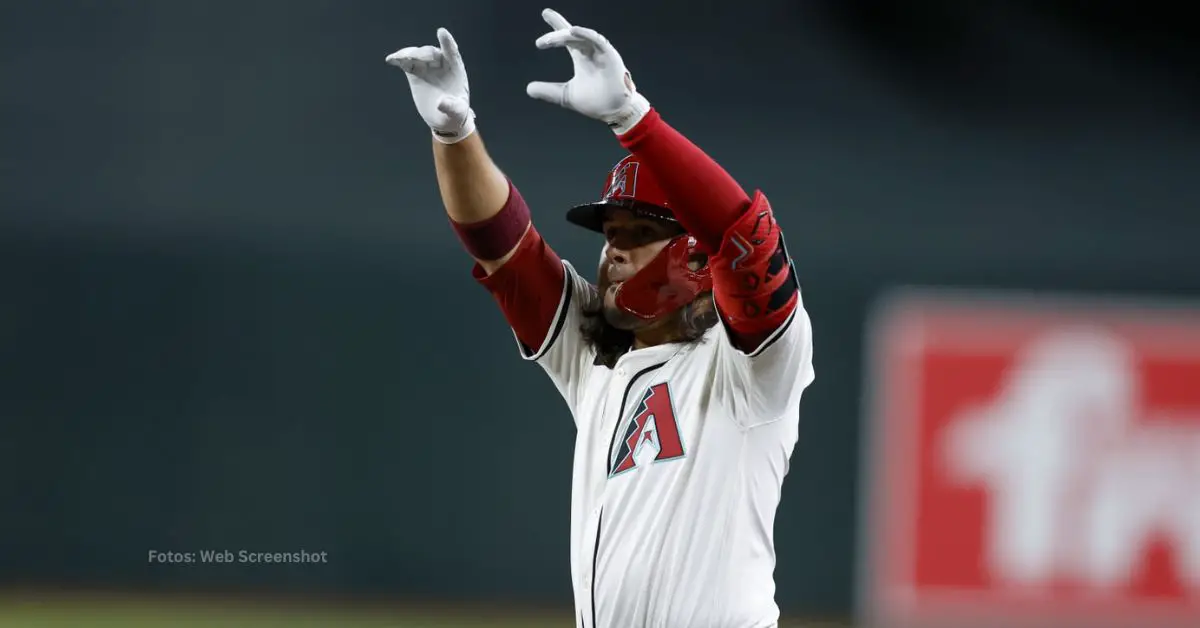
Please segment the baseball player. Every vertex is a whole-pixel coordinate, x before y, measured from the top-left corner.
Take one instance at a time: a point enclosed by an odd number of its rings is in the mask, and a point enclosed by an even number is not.
[[[604,236],[596,284],[590,283],[542,239],[517,188],[491,160],[477,131],[462,51],[446,28],[437,30],[438,46],[408,47],[389,55],[386,61],[405,70],[418,113],[431,128],[438,185],[452,227],[475,262],[473,277],[493,295],[511,328],[522,357],[541,366],[569,406],[576,428],[571,507],[570,562],[578,627],[585,628],[759,628],[778,625],[779,610],[775,602],[773,522],[797,433],[801,393],[813,380],[811,329],[792,262],[768,200],[760,190],[750,195],[712,159],[673,128],[636,88],[619,53],[605,37],[548,9],[541,14],[552,30],[535,41],[539,49],[565,48],[573,61],[574,76],[565,83],[532,82],[527,94],[604,123],[629,154],[608,173],[601,199],[569,209],[566,220]]]

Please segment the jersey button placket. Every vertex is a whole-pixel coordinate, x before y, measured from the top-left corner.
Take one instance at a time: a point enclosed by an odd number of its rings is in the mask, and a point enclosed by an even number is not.
[[[593,587],[594,572],[598,558],[600,536],[602,532],[600,525],[606,494],[609,488],[608,466],[609,462],[608,458],[614,454],[609,448],[606,452],[602,483],[598,492],[598,504],[590,511],[590,528],[596,536],[592,539],[593,545],[593,554],[590,561],[586,563],[582,581],[591,594],[591,600],[594,606],[595,602]],[[614,369],[615,378],[609,382],[611,398],[609,408],[621,408],[627,383],[626,379],[627,371],[622,365]],[[614,418],[618,425],[613,425],[610,429],[619,429],[619,422],[623,419],[620,415]]]
[[[597,558],[596,554],[597,546],[599,517],[602,510],[602,506],[596,506],[591,510],[588,525],[591,533],[589,537],[590,543],[585,549],[583,560],[581,584],[584,588],[584,595],[590,609],[594,604],[595,600],[593,585],[594,569]],[[594,617],[595,612],[593,608],[590,612]]]

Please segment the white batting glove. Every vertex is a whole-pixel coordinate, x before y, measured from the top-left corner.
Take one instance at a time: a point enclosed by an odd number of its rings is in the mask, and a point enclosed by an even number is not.
[[[408,78],[414,102],[418,112],[432,131],[435,139],[447,144],[453,144],[470,136],[475,130],[474,112],[470,108],[468,79],[463,61],[457,43],[446,28],[438,28],[437,35],[440,47],[426,46],[404,48],[387,56],[385,62],[403,69]]]
[[[539,49],[566,47],[574,65],[574,77],[565,83],[531,82],[527,87],[527,93],[530,97],[552,103],[604,122],[618,135],[628,132],[648,113],[650,106],[646,98],[637,92],[621,56],[606,38],[592,29],[572,25],[553,9],[545,9],[541,15],[553,30],[537,39],[536,44]]]

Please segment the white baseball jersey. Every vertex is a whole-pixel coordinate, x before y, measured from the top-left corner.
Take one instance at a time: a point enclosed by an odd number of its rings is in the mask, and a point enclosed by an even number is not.
[[[814,380],[810,321],[801,301],[785,324],[752,355],[734,348],[723,324],[715,325],[699,342],[666,344],[627,352],[612,369],[593,364],[594,352],[581,336],[582,307],[601,299],[596,289],[565,262],[565,281],[556,319],[543,345],[534,352],[517,342],[524,357],[543,367],[569,406],[577,428],[571,498],[571,569],[578,625],[582,628],[761,628],[776,626],[780,613],[775,601],[773,523],[782,485],[797,436],[801,392]]]

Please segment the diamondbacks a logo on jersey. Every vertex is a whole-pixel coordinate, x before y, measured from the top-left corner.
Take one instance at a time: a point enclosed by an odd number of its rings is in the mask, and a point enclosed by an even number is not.
[[[616,453],[610,478],[644,464],[682,458],[685,454],[668,384],[664,382],[653,386],[646,390],[628,423]]]

